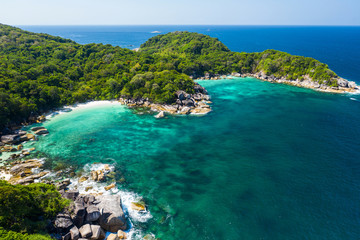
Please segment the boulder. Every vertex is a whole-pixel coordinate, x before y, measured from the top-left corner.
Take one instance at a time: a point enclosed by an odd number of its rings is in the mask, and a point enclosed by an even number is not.
[[[100,216],[101,215],[98,207],[91,205],[89,206],[88,206],[86,210],[87,214],[86,217],[86,221],[91,222],[98,220]]]
[[[116,186],[115,183],[113,183],[109,185],[104,187],[105,190],[107,191],[115,187]]]
[[[93,171],[91,172],[91,176],[94,181],[102,182],[106,180],[106,177],[103,170],[96,170],[98,171]]]
[[[69,231],[68,233],[67,233],[60,238],[63,240],[71,240],[71,235]]]
[[[21,142],[28,141],[29,140],[27,136],[28,135],[22,135],[21,137],[20,135],[20,140]]]
[[[41,129],[34,132],[36,135],[41,135],[48,134],[49,133],[47,129]]]
[[[80,236],[80,234],[79,229],[75,226],[71,228],[70,231],[71,239],[74,240],[78,240]]]
[[[70,216],[67,214],[66,214],[61,213],[56,216],[55,225],[55,227],[58,228],[65,230],[65,229],[69,229],[73,224],[73,223]]]
[[[11,135],[5,135],[1,136],[1,142],[3,142],[5,144],[12,144],[16,143],[20,141],[20,135],[18,134],[13,134]]]
[[[107,240],[119,240],[119,236],[118,238],[117,234],[112,234],[114,233],[110,234],[107,238]]]
[[[91,240],[101,240],[99,239],[103,240],[105,238],[102,238],[102,235],[105,235],[102,233],[103,231],[99,225],[91,225],[92,235],[90,237]]]
[[[131,203],[130,207],[134,210],[139,211],[145,211],[146,209],[145,203],[141,201],[137,202],[131,202]]]
[[[164,111],[162,111],[156,115],[155,118],[164,118],[165,116],[165,115]]]
[[[14,166],[10,169],[10,173],[15,176],[21,173],[21,172],[25,172],[29,171],[33,168],[41,167],[42,165],[42,163],[40,161],[36,160],[28,160],[24,162],[16,165]]]
[[[85,181],[89,178],[87,176],[83,176],[79,178],[78,183],[80,183]]]
[[[31,131],[35,132],[36,131],[46,129],[45,127],[34,127],[30,129],[32,130]]]
[[[179,113],[182,114],[189,114],[191,109],[188,107],[183,107],[180,111]]]
[[[31,183],[33,183],[35,179],[38,179],[46,175],[47,174],[49,173],[47,172],[40,172],[40,173],[28,176],[28,177],[21,179],[16,182],[13,182],[13,184],[19,184],[23,185]],[[8,181],[12,182],[11,179]]]
[[[66,192],[64,192],[63,197],[71,200],[75,201],[75,200],[78,196],[79,195],[79,191],[77,190],[70,190]]]
[[[351,88],[356,88],[356,83],[352,81],[349,81],[348,83],[348,87]]]
[[[28,133],[27,135],[26,133],[26,137],[29,139],[35,139],[35,135],[33,134]]]
[[[106,231],[115,232],[119,230],[120,229],[125,230],[127,227],[126,219],[123,211],[121,207],[121,199],[119,195],[102,195],[96,197],[96,206],[100,209],[102,209],[102,214],[99,219],[100,226],[106,230]]]
[[[70,186],[70,179],[66,179],[62,181],[57,183],[56,186],[58,190],[60,190],[65,189],[69,184]]]
[[[86,224],[82,226],[82,228],[81,226],[79,230],[81,237],[85,238],[89,238],[92,235],[91,226],[90,224]]]
[[[195,101],[192,99],[187,99],[183,101],[182,100],[183,105],[191,107],[191,106],[195,106]]]
[[[186,97],[184,97],[188,94],[184,91],[179,90],[179,91],[176,92],[176,96],[180,101],[181,99],[181,101],[186,99]]]
[[[344,87],[344,88],[348,87],[348,81],[342,78],[339,78],[337,81],[337,82],[340,87]]]
[[[119,239],[127,239],[127,235],[124,231],[120,230],[118,230],[117,235]]]

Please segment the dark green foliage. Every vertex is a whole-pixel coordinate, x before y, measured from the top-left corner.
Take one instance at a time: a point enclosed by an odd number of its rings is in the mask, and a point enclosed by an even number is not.
[[[18,185],[12,185],[4,181],[0,181],[0,227],[9,230],[20,232],[36,232],[45,228],[46,224],[45,220],[54,217],[59,212],[68,204],[68,200],[63,199],[59,193],[55,188],[55,186],[41,183],[31,184],[26,186]]]
[[[6,230],[0,227],[0,240],[50,240],[52,239],[49,235],[45,234],[34,234],[20,233]]]
[[[8,123],[26,121],[31,114],[36,115],[48,110],[68,104],[90,100],[108,100],[125,96],[131,98],[148,98],[152,101],[160,103],[172,103],[175,98],[175,92],[180,89],[188,92],[192,92],[193,81],[186,75],[201,77],[207,73],[211,75],[218,74],[227,74],[232,72],[251,73],[262,71],[275,76],[290,79],[302,79],[307,74],[315,81],[333,86],[337,83],[332,79],[338,77],[327,66],[311,58],[296,56],[273,50],[268,50],[261,53],[242,53],[232,52],[222,43],[216,39],[202,34],[183,32],[177,32],[155,36],[142,45],[139,52],[103,44],[93,44],[81,45],[69,40],[44,34],[31,33],[20,29],[0,24],[0,128]]]

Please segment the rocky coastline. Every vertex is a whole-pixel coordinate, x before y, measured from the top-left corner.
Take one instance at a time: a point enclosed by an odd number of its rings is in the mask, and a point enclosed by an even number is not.
[[[294,80],[289,80],[284,77],[278,78],[272,75],[267,75],[263,72],[251,73],[247,73],[243,74],[234,72],[230,74],[224,75],[213,75],[207,74],[204,76],[197,79],[200,80],[217,80],[235,77],[250,77],[269,82],[276,83],[286,84],[294,86],[312,89],[319,91],[327,92],[332,93],[355,93],[360,91],[360,86],[356,85],[356,83],[352,81],[349,81],[340,77],[336,79],[339,86],[329,86],[325,82],[321,84],[317,82],[312,80],[309,76],[304,76],[303,80],[298,79]]]
[[[197,83],[196,82],[194,88],[195,94],[189,94],[184,91],[176,91],[176,97],[175,104],[159,104],[153,103],[148,99],[141,98],[137,99],[133,99],[121,98],[119,100],[120,103],[126,105],[131,108],[149,108],[150,110],[159,113],[154,117],[158,118],[162,118],[166,116],[166,114],[177,115],[183,115],[194,114],[201,115],[209,113],[211,110],[210,103],[211,105],[210,97],[206,89]]]
[[[36,141],[39,136],[49,134],[49,131],[43,127],[34,127],[27,131],[17,130],[10,135],[5,135],[1,137],[1,152],[8,152],[12,154],[8,159],[0,161],[4,164],[0,167],[0,180],[5,180],[12,184],[16,184],[27,185],[33,183],[42,183],[54,185],[62,196],[70,200],[70,205],[48,222],[47,230],[54,239],[69,240],[104,240],[132,239],[133,231],[132,221],[136,221],[132,217],[139,217],[152,218],[142,197],[124,197],[127,193],[119,191],[117,184],[124,181],[120,174],[116,172],[115,166],[108,164],[96,163],[86,165],[83,170],[76,172],[73,168],[69,167],[55,171],[46,168],[45,159],[30,158],[35,149],[23,149],[23,143],[26,141]],[[153,234],[146,234],[142,239],[154,240],[155,238]]]

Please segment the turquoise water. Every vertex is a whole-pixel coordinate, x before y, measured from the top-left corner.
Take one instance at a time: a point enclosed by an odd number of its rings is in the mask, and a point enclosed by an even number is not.
[[[360,205],[360,97],[355,95],[340,95],[324,93],[290,86],[270,83],[248,78],[231,80],[199,81],[209,92],[212,98],[212,112],[205,116],[182,116],[157,119],[148,114],[137,115],[124,106],[112,105],[77,109],[69,113],[61,114],[44,123],[51,133],[36,143],[37,150],[46,153],[51,161],[64,162],[81,168],[87,163],[95,162],[114,163],[126,180],[119,187],[143,195],[154,218],[147,223],[138,226],[162,239],[168,240],[183,239],[222,239],[226,240],[249,239],[360,239]]]

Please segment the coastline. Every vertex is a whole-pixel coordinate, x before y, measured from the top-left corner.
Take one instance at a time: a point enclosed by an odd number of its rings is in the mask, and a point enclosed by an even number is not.
[[[318,83],[313,81],[307,76],[302,81],[298,79],[294,80],[289,80],[285,78],[277,78],[273,76],[269,76],[261,72],[251,74],[253,73],[240,74],[242,73],[233,73],[225,75],[217,75],[214,77],[210,77],[208,74],[203,77],[194,80],[214,80],[227,79],[235,77],[244,78],[248,77],[255,78],[259,80],[265,81],[273,83],[285,84],[293,86],[311,89],[322,92],[333,93],[341,93],[339,94],[347,93],[360,94],[360,86],[355,83],[356,82],[345,80],[347,79],[339,78],[337,79],[339,83],[346,87],[339,86],[337,87],[331,87],[327,85]]]
[[[57,215],[55,219],[50,219],[54,227],[50,234],[57,239],[65,239],[75,231],[81,234],[82,228],[86,226],[89,221],[85,221],[92,213],[88,212],[83,218],[83,223],[78,224],[76,219],[77,215],[74,217],[71,209],[75,209],[76,215],[79,201],[83,207],[91,209],[98,208],[101,216],[105,208],[100,208],[96,202],[115,202],[119,203],[117,207],[105,210],[115,215],[119,211],[123,213],[118,218],[122,221],[120,229],[110,230],[99,220],[90,221],[90,227],[91,226],[101,226],[100,230],[108,237],[117,235],[120,239],[139,239],[137,238],[155,239],[155,235],[151,233],[146,232],[138,226],[148,221],[152,216],[143,198],[138,194],[120,187],[125,180],[115,167],[115,165],[96,162],[87,164],[80,169],[76,170],[70,166],[59,169],[51,169],[47,166],[45,158],[39,158],[31,156],[31,152],[35,151],[35,148],[24,156],[23,146],[29,141],[33,142],[51,133],[47,132],[46,134],[39,134],[33,139],[21,142],[19,141],[3,146],[11,146],[12,149],[10,153],[16,157],[10,157],[1,161],[5,164],[0,167],[0,180],[4,180],[11,184],[27,185],[33,183],[42,183],[54,185],[62,197],[74,201],[75,205],[73,203]],[[68,106],[64,109],[71,109],[71,111],[67,110],[59,110],[60,113],[47,115],[47,119],[57,116],[59,114],[80,110],[99,108],[106,106],[119,106],[122,104],[116,100],[108,101],[93,101],[85,103]],[[36,128],[41,128],[40,131],[45,129],[33,124],[27,132],[24,131],[20,134],[33,134]],[[63,228],[64,218],[70,218],[73,224]],[[96,200],[93,202],[85,202],[92,198]],[[102,238],[91,238],[94,239],[104,239]],[[81,206],[79,211],[83,211]]]

